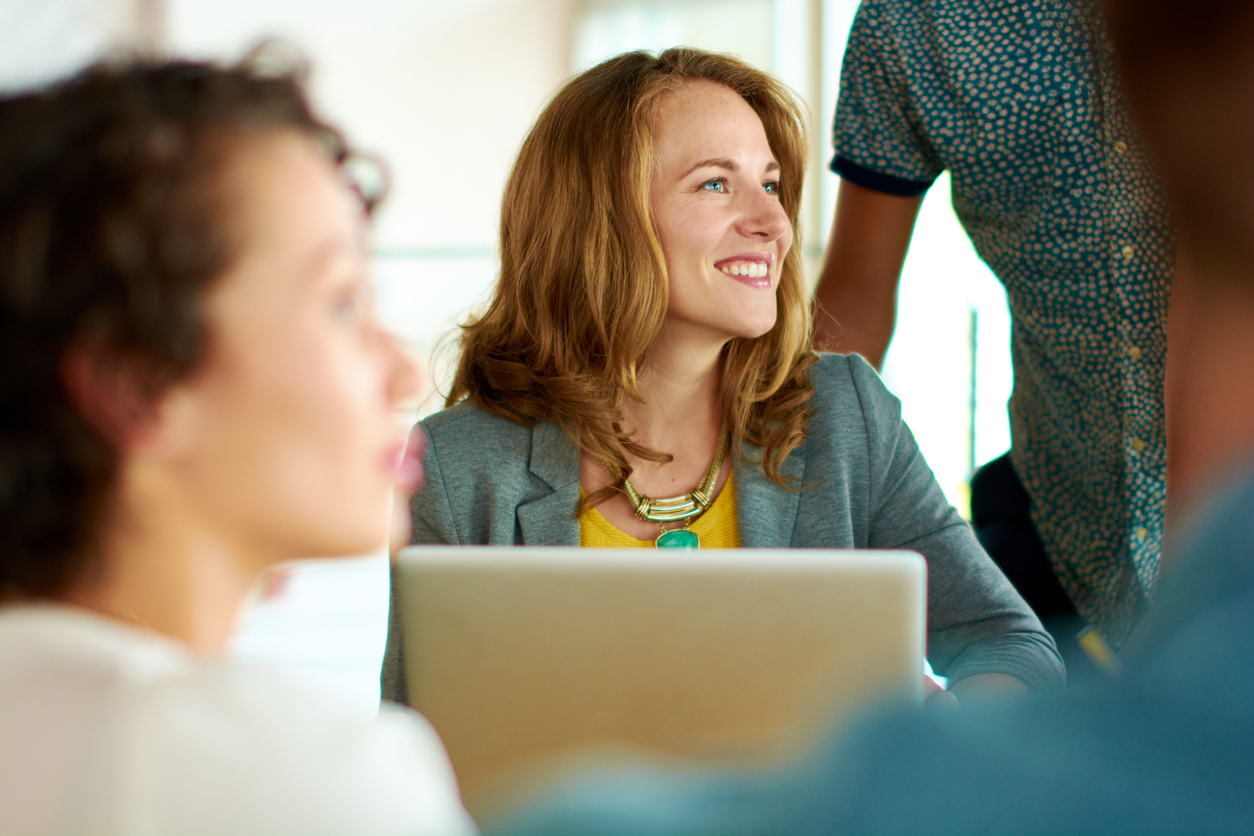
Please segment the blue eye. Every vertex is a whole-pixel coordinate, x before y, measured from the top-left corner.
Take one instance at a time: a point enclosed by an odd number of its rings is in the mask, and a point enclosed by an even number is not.
[[[780,182],[776,180],[777,181],[768,181],[763,184],[765,190],[768,194],[779,195],[781,188]]]
[[[705,182],[701,184],[700,189],[719,193],[725,193],[727,189],[727,184],[725,178],[717,178]]]

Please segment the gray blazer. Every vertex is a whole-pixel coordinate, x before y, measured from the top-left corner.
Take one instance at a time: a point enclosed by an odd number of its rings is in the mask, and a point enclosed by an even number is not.
[[[1063,667],[1052,640],[1029,608],[981,548],[968,525],[948,503],[901,417],[899,401],[886,390],[875,371],[858,356],[825,355],[808,371],[816,390],[805,442],[789,455],[781,472],[802,490],[791,490],[771,482],[757,464],[761,451],[747,444],[733,460],[741,547],[858,548],[913,549],[928,561],[928,659],[936,672],[953,680],[990,672],[1008,673],[1041,690],[1063,683]],[[462,402],[423,421],[431,441],[425,458],[426,483],[412,500],[413,542],[421,544],[580,545],[580,526],[575,514],[580,494],[579,450],[557,424],[521,425]],[[384,699],[406,702],[399,615],[393,599],[381,684]]]

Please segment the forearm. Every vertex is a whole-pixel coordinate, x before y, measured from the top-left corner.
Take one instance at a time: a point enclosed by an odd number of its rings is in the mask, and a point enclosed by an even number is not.
[[[882,364],[895,327],[896,305],[895,289],[887,297],[874,286],[848,280],[846,276],[857,273],[857,269],[840,263],[839,259],[830,259],[825,265],[815,294],[814,345],[817,350],[859,354],[878,370]]]
[[[1038,618],[982,549],[967,526],[961,525],[942,530],[911,545],[928,559],[929,578],[928,599],[928,657],[935,671],[956,683],[970,679],[975,681],[966,688],[978,688],[988,675],[1004,675],[1020,681],[1033,691],[1050,691],[1065,684],[1064,666],[1051,637],[1042,627]]]
[[[881,193],[844,181],[840,188],[836,213],[820,278],[815,294],[815,346],[821,350],[860,354],[877,368],[881,365],[893,331],[895,321],[897,284],[922,198],[905,198]]]
[[[867,545],[873,548],[908,549],[922,554],[928,562],[928,658],[936,672],[955,681],[982,674],[1003,673],[1019,679],[1035,690],[1056,687],[1065,680],[1061,662],[1052,641],[1030,609],[982,549],[970,528],[949,504],[901,418],[899,404],[864,364],[854,359],[850,366],[868,434],[871,514]]]

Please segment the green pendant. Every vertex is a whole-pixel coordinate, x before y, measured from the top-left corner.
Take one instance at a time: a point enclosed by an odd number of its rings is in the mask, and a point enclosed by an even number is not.
[[[697,549],[699,545],[699,539],[696,533],[689,530],[680,528],[663,532],[657,539],[655,544],[657,548]]]

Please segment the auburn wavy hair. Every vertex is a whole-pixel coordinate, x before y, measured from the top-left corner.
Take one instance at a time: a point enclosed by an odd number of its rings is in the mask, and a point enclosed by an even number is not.
[[[653,166],[653,144],[659,105],[670,92],[699,79],[722,84],[738,93],[757,112],[780,167],[781,203],[796,230],[807,156],[807,120],[803,103],[782,82],[734,57],[677,47],[656,55],[639,50],[610,59],[569,80],[544,110],[524,142],[506,186],[501,213],[499,278],[488,310],[463,326],[460,362],[446,403],[468,399],[487,411],[519,422],[554,421],[563,427],[581,448],[604,462],[611,473],[631,474],[623,450],[649,460],[666,461],[670,456],[637,444],[622,419],[625,397],[639,398],[638,372],[665,319],[669,295],[663,250],[651,216],[649,194]],[[765,474],[782,486],[781,463],[804,439],[813,387],[805,372],[811,363],[809,302],[801,268],[801,248],[795,241],[782,263],[775,327],[759,338],[733,338],[723,351],[721,409],[735,441],[758,445]],[[621,488],[621,482],[587,497],[585,507],[599,503]]]

